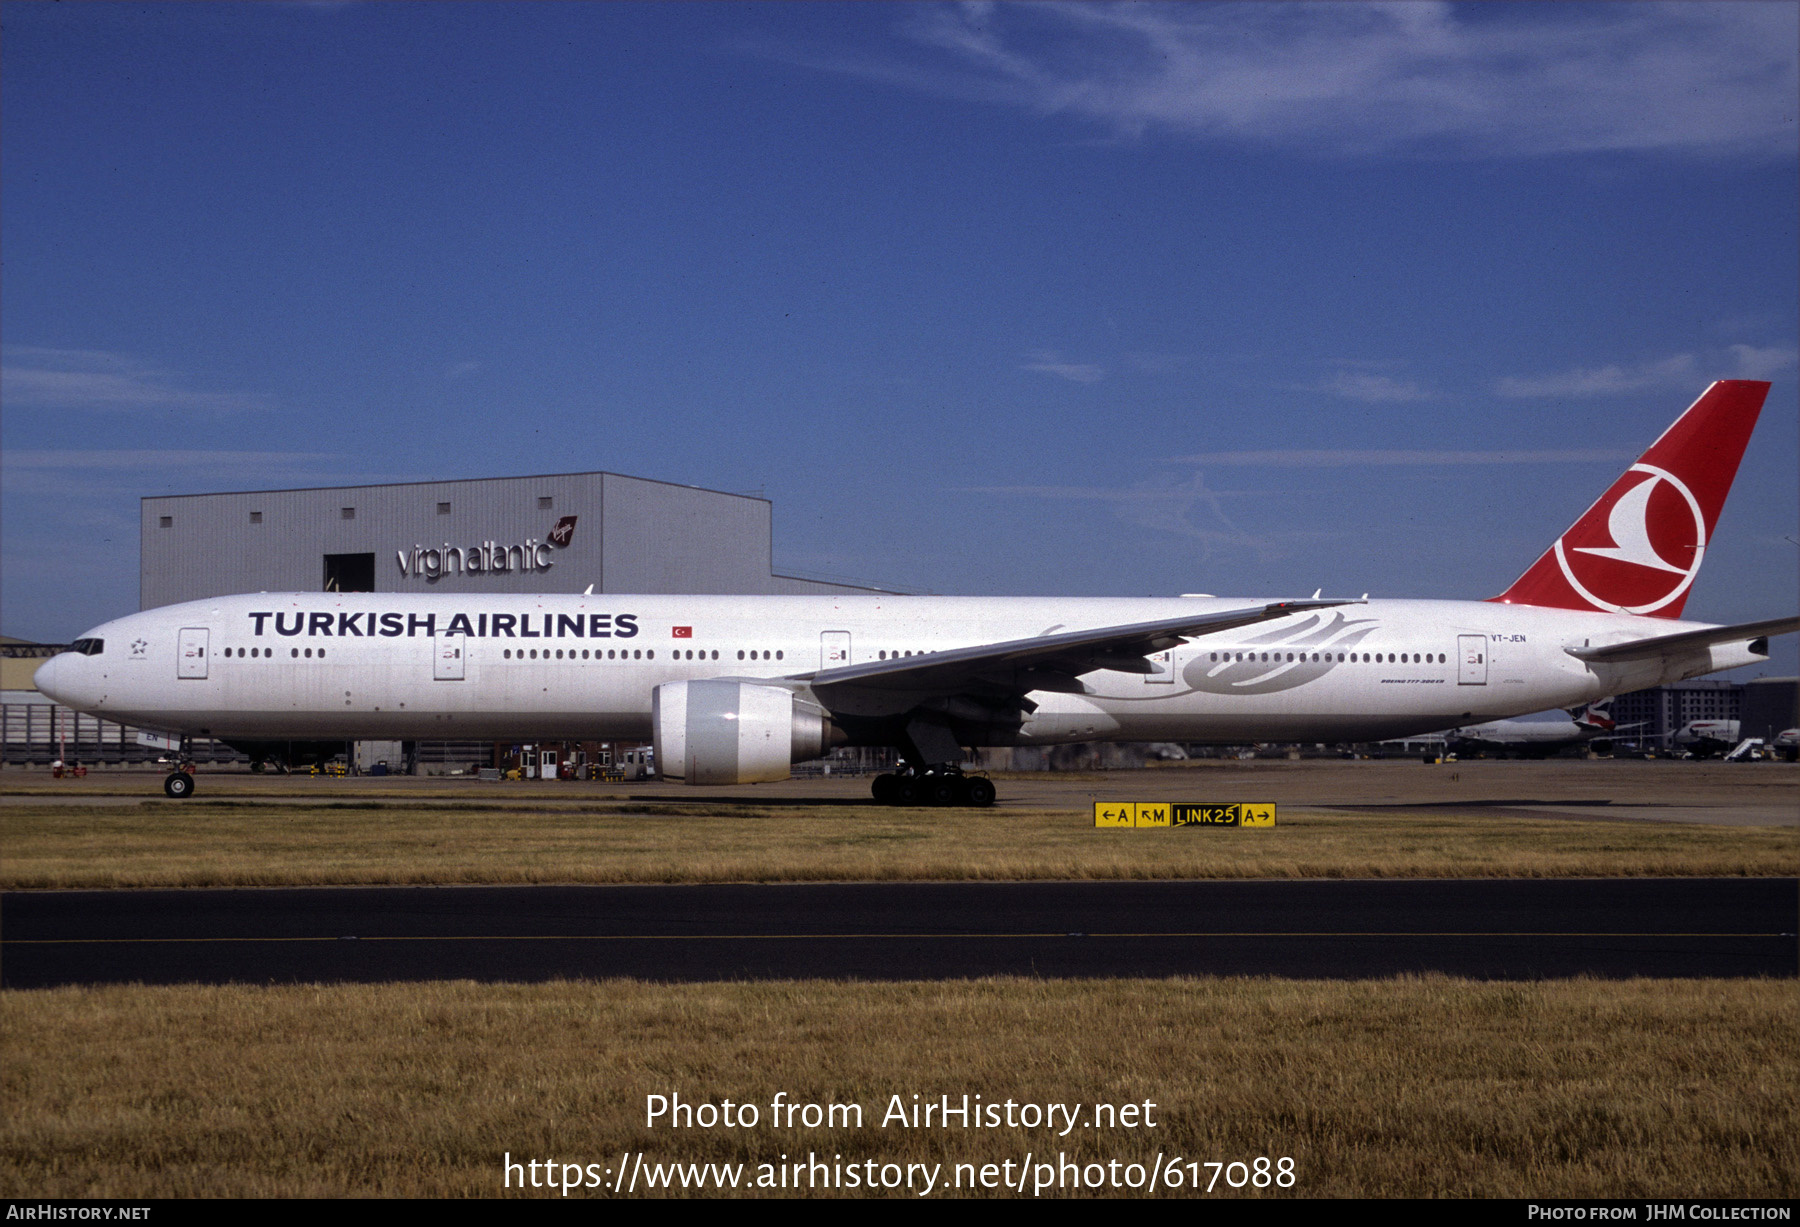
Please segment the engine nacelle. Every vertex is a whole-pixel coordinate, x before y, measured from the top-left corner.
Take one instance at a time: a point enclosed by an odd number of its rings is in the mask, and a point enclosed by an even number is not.
[[[834,729],[821,709],[797,698],[787,689],[732,681],[707,680],[659,684],[653,691],[652,712],[657,771],[663,776],[690,784],[738,784],[788,779],[792,763],[820,757],[832,742]]]

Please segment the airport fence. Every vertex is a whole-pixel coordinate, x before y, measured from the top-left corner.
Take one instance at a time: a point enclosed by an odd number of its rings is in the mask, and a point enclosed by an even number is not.
[[[56,760],[87,765],[153,765],[168,752],[137,741],[140,730],[39,699],[35,701],[0,703],[0,763],[11,766],[47,766]],[[223,744],[202,738],[189,743],[195,761],[216,764],[248,761],[243,755]]]

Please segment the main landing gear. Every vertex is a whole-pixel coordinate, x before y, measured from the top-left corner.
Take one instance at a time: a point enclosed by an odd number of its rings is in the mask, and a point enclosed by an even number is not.
[[[872,785],[872,795],[877,803],[898,806],[915,806],[919,805],[985,807],[992,806],[997,796],[992,781],[980,776],[967,776],[957,769],[930,769],[920,773],[907,768],[898,773],[885,773],[876,777]]]

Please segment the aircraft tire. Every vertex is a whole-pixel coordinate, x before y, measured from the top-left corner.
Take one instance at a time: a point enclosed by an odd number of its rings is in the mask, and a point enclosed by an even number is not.
[[[193,776],[186,772],[176,771],[169,774],[163,782],[163,788],[166,795],[173,799],[185,799],[193,794],[195,787]]]
[[[964,780],[963,790],[965,803],[971,806],[983,808],[993,805],[997,795],[995,787],[990,780],[980,777],[970,777]]]
[[[909,776],[895,776],[888,803],[899,806],[909,806],[918,804],[921,800],[919,783],[917,779]]]
[[[871,787],[872,797],[877,804],[890,805],[894,803],[894,794],[896,778],[892,773],[883,773],[874,778]]]
[[[947,806],[956,804],[960,800],[958,782],[954,777],[934,776],[924,779],[920,791],[920,803],[935,806]]]

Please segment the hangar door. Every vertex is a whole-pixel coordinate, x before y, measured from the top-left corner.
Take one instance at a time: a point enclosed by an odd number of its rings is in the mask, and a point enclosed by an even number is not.
[[[1482,635],[1463,635],[1458,637],[1459,685],[1487,684],[1487,646],[1486,637]]]
[[[207,628],[183,628],[179,631],[178,648],[178,679],[205,679],[208,675],[208,648],[209,632]]]

